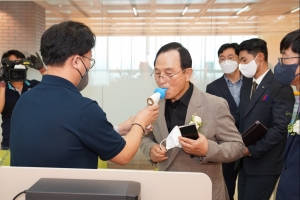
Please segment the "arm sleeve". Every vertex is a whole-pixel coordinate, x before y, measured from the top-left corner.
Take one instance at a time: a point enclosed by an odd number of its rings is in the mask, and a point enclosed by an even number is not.
[[[226,101],[222,99],[221,103],[216,104],[217,108],[216,111],[217,113],[215,121],[216,132],[215,137],[216,141],[208,140],[208,150],[204,162],[210,161],[215,162],[221,162],[225,163],[228,162],[232,162],[242,157],[244,153],[244,144],[242,140],[241,135],[234,124],[234,120],[232,116],[229,111],[228,105]]]
[[[114,129],[111,123],[107,121],[106,115],[96,102],[92,102],[82,109],[82,112],[80,122],[80,131],[79,136],[81,140],[84,144],[86,146],[96,153],[102,160],[110,160],[121,152],[125,146],[126,142]]]
[[[157,143],[154,136],[153,132],[152,132],[145,135],[144,135],[141,142],[140,149],[147,158],[148,159],[150,159],[150,150],[153,145],[157,144]]]

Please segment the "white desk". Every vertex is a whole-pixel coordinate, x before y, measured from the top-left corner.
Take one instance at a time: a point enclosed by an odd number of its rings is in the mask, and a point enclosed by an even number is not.
[[[207,175],[200,173],[176,172],[162,172],[154,171],[132,170],[94,169],[96,170],[86,169],[71,169],[49,168],[37,168],[15,167],[0,167],[0,200],[12,200],[14,196],[21,192],[30,188],[35,182],[41,178],[57,178],[80,179],[116,180],[123,180],[141,182],[141,196],[142,200],[180,200],[184,199],[193,200],[199,199],[204,200],[212,200],[212,185],[211,181]],[[25,195],[23,194],[16,200],[25,200]]]

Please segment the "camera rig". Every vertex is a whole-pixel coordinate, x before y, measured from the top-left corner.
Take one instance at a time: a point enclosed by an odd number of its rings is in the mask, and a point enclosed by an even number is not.
[[[2,66],[0,68],[0,81],[8,81],[12,82],[17,81],[22,81],[26,80],[27,74],[27,70],[29,66],[32,66],[32,62],[31,62],[30,58],[23,58],[20,60],[11,61],[7,58],[4,58],[1,62]]]

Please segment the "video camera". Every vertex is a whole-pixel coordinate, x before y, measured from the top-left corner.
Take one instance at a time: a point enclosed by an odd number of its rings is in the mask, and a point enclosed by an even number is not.
[[[0,69],[0,81],[8,81],[12,82],[17,81],[22,81],[26,80],[27,74],[26,70],[27,72],[28,67],[33,65],[30,59],[31,58],[23,58],[20,60],[11,61],[7,58],[4,58],[1,62],[2,65]]]

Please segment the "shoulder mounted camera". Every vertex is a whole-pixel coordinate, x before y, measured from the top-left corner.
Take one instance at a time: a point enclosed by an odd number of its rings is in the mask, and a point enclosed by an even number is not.
[[[22,81],[26,80],[27,74],[27,70],[29,66],[32,66],[32,63],[30,59],[28,58],[23,58],[20,60],[11,61],[7,58],[4,58],[1,62],[2,65],[0,69],[0,81],[11,81],[9,82],[18,81]]]

